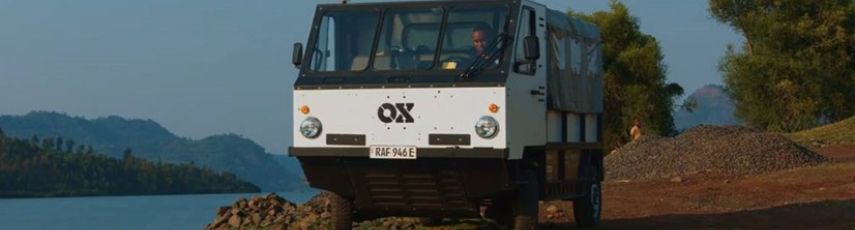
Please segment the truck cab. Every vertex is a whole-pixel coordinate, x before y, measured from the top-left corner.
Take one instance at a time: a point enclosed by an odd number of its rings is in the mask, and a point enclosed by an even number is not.
[[[305,49],[301,43],[294,44],[293,63],[299,70],[293,93],[293,143],[288,152],[299,159],[310,186],[334,193],[333,229],[350,229],[351,222],[387,216],[442,217],[464,218],[486,216],[515,229],[528,229],[536,224],[538,200],[573,200],[577,224],[591,227],[599,221],[603,150],[601,141],[602,83],[599,34],[596,27],[531,1],[503,0],[480,1],[440,1],[318,5]]]

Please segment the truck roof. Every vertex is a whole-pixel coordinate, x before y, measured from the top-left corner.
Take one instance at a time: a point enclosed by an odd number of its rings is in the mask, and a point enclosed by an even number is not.
[[[318,7],[331,7],[354,6],[405,6],[428,5],[455,4],[466,3],[464,4],[481,3],[509,3],[516,2],[513,0],[470,0],[466,1],[454,0],[438,0],[434,1],[424,0],[417,1],[408,1],[386,2],[373,2],[351,3],[344,4],[340,3],[319,4]]]

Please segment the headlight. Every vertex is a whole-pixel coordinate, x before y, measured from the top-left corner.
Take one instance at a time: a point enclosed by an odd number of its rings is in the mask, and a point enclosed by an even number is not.
[[[320,121],[316,118],[314,117],[307,117],[300,125],[300,131],[303,136],[307,138],[315,138],[321,134],[322,130],[322,125]]]
[[[483,116],[476,122],[475,126],[475,130],[478,135],[483,138],[492,138],[498,133],[499,129],[499,125],[497,121],[493,117],[489,116]]]

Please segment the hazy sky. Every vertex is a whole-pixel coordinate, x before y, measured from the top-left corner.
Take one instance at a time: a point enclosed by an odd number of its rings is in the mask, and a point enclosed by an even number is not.
[[[290,141],[291,88],[297,72],[290,63],[291,46],[293,42],[305,42],[315,4],[339,1],[247,0],[42,0],[0,0],[0,114],[24,114],[33,110],[57,111],[89,118],[112,115],[155,120],[179,136],[198,138],[221,133],[237,133],[253,139],[273,153],[285,153]],[[716,67],[727,43],[740,43],[740,37],[727,27],[714,21],[706,10],[707,0],[635,0],[624,2],[640,21],[642,31],[655,36],[663,47],[669,80],[681,84],[688,93],[706,84],[722,82]],[[541,2],[554,9],[590,12],[608,9],[608,0],[582,0],[570,1],[550,0]]]

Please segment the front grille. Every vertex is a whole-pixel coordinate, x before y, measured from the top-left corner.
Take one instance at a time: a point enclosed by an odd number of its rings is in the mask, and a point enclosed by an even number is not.
[[[363,173],[361,178],[364,183],[356,183],[364,185],[363,189],[365,196],[357,197],[357,203],[384,209],[410,209],[414,210],[423,209],[437,210],[454,209],[464,209],[469,210],[473,208],[472,202],[467,201],[465,191],[460,176],[457,172],[448,170],[442,170],[434,172],[412,172],[382,171],[372,171]]]

